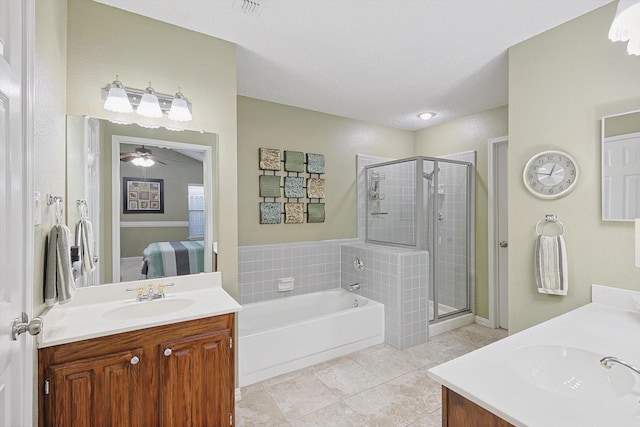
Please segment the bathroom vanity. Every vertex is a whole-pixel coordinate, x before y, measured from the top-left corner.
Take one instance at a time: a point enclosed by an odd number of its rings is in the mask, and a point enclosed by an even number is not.
[[[640,416],[640,375],[617,363],[608,369],[599,362],[604,356],[615,356],[635,366],[640,365],[640,352],[637,340],[640,335],[640,292],[593,285],[591,303],[460,357],[430,369],[430,376],[443,385],[443,426],[485,425],[490,426],[598,426],[637,427]]]
[[[235,313],[242,308],[221,288],[219,272],[161,280],[133,282],[80,289],[70,304],[55,307],[44,315],[44,327],[38,350],[39,426],[176,426],[180,425],[217,426],[234,425],[234,331]],[[138,287],[142,286],[146,296],[150,283],[154,286],[167,282],[175,284],[165,290],[167,297],[144,301],[135,301]],[[126,289],[134,289],[133,294],[126,294]]]

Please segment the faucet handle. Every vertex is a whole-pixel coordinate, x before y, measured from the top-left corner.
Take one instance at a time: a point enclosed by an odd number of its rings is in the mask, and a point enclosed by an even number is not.
[[[157,294],[164,298],[165,294],[164,293],[164,289],[165,285],[161,283],[159,284],[158,285],[158,289]]]

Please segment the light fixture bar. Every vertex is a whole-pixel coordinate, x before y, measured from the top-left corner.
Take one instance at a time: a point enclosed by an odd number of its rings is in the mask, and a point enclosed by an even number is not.
[[[142,96],[146,92],[143,90],[127,87],[123,87],[133,108],[135,109],[139,106]],[[170,112],[173,99],[174,99],[174,95],[172,95],[156,92],[160,107],[163,113],[167,114]],[[101,89],[102,99],[104,103],[108,95],[111,84],[110,84]],[[183,98],[187,105],[190,112],[191,112],[192,106],[187,98]]]

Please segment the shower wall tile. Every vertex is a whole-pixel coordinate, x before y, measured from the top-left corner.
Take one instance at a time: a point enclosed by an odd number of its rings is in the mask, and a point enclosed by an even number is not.
[[[335,240],[289,243],[266,245],[242,246],[238,248],[239,270],[239,303],[244,304],[331,289],[340,286],[340,245],[357,242],[356,238]],[[278,292],[278,279],[291,277],[295,279],[294,289],[290,291]]]

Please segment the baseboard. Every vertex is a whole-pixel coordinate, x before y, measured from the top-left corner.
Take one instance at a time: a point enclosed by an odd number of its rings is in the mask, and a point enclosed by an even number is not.
[[[489,320],[476,315],[475,318],[475,323],[476,323],[482,326],[491,328],[491,325]]]
[[[242,400],[241,391],[241,389],[240,388],[236,388],[235,391],[235,401],[237,402]]]

